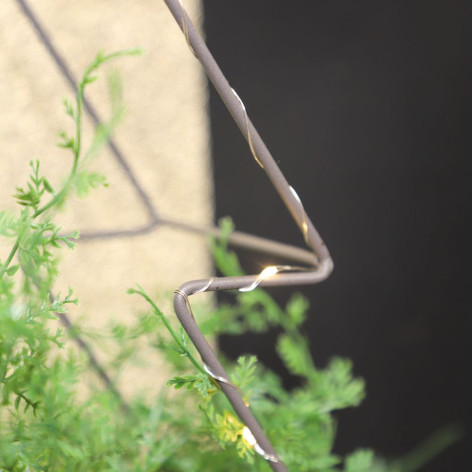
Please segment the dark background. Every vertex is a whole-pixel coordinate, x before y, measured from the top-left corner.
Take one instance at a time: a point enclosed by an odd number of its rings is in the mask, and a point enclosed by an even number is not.
[[[246,104],[249,115],[286,176],[301,197],[306,210],[329,247],[335,263],[334,275],[322,284],[301,289],[311,300],[310,318],[306,324],[316,362],[322,367],[333,354],[351,357],[357,374],[366,378],[368,396],[362,406],[339,414],[338,453],[369,445],[388,457],[404,454],[436,430],[454,421],[470,425],[472,392],[468,385],[471,373],[471,231],[469,225],[471,203],[470,122],[472,76],[470,66],[472,38],[472,5],[471,1],[341,1],[205,0],[205,29],[209,46],[230,82]],[[247,145],[214,91],[210,92],[217,216],[232,215],[238,229],[302,246],[301,236],[263,173],[254,162]],[[273,335],[220,339],[220,345],[231,355],[254,351],[266,362],[279,369],[273,348]],[[467,439],[463,439],[422,470],[432,471],[470,471]],[[290,292],[278,289],[278,297],[283,302]]]

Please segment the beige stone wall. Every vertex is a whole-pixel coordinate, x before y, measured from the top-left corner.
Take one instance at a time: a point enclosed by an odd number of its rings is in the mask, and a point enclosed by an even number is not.
[[[119,71],[122,77],[127,115],[115,138],[142,185],[151,198],[161,216],[202,225],[210,223],[212,218],[212,191],[209,152],[206,82],[197,61],[189,51],[184,38],[163,2],[142,0],[83,0],[76,2],[61,0],[30,1],[35,11],[77,78],[101,48],[107,52],[139,46],[146,52],[140,57],[120,59],[111,66]],[[57,130],[72,128],[60,104],[63,98],[72,96],[70,89],[14,0],[1,0],[0,7],[0,198],[1,208],[13,208],[11,196],[16,185],[23,185],[29,172],[28,161],[37,158],[41,160],[43,170],[53,183],[59,183],[71,162],[68,152],[55,147]],[[207,276],[212,268],[204,239],[163,226],[146,236],[80,242],[75,250],[64,257],[61,276],[55,289],[63,293],[71,286],[80,300],[80,308],[71,315],[84,317],[96,328],[104,326],[112,319],[130,320],[143,305],[138,298],[126,295],[127,288],[138,282],[154,295],[159,295],[166,310],[170,313],[170,292],[185,280]],[[91,166],[108,176],[109,188],[96,190],[88,199],[73,201],[59,218],[64,229],[87,231],[136,227],[147,223],[146,211],[111,153],[106,149]],[[88,97],[104,117],[109,111],[103,81],[90,87]],[[129,385],[157,384],[155,377],[136,372],[125,376],[123,387],[129,391]],[[201,19],[201,1],[193,0],[186,3],[189,13],[198,23]],[[85,143],[91,139],[91,120],[85,119]],[[4,245],[0,250],[0,257],[4,257],[6,249]],[[150,371],[157,372],[160,368],[155,366]]]

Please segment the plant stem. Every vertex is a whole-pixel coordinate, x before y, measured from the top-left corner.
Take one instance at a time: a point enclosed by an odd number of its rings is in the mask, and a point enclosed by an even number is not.
[[[132,289],[127,293],[135,293],[141,295],[152,307],[154,312],[162,321],[174,340],[185,355],[200,372],[207,374],[207,373],[203,367],[194,357],[188,350],[179,337],[171,325],[166,317],[149,296],[142,289],[138,290]]]
[[[38,402],[34,402],[21,392],[16,392],[18,391],[14,390],[14,393],[19,397],[26,403],[31,407],[34,409],[38,406]],[[1,382],[6,385],[7,385],[7,383],[8,379],[2,379],[2,381]]]
[[[81,150],[81,134],[82,114],[83,102],[84,86],[83,81],[79,86],[77,93],[76,102],[77,106],[76,117],[76,134],[75,145],[73,150],[74,154],[74,169],[76,169],[78,160]]]
[[[70,175],[65,185],[56,196],[52,198],[49,202],[39,209],[32,215],[31,219],[33,220],[49,209],[56,205],[67,191],[77,170],[77,165],[78,159],[74,159],[74,164]],[[0,280],[8,269],[10,264],[18,250],[20,245],[20,240],[21,236],[19,235],[16,240],[14,245],[11,250],[6,260],[0,269]]]
[[[441,452],[462,438],[464,434],[463,428],[460,425],[452,424],[439,430],[403,458],[393,462],[391,465],[393,470],[398,470],[404,472],[413,472],[423,467]]]
[[[72,168],[68,178],[62,189],[45,205],[34,212],[31,219],[34,220],[43,213],[56,205],[64,196],[67,192],[77,171],[81,147],[81,128],[83,93],[83,86],[77,91],[76,137],[75,142],[75,146],[73,150],[74,156]],[[12,249],[11,250],[7,259],[0,269],[0,280],[7,270],[20,245],[20,236],[18,236]]]
[[[77,171],[78,158],[74,157],[74,161],[72,169],[70,174],[66,182],[63,187],[49,202],[39,209],[33,214],[32,219],[34,219],[57,204],[64,196],[67,192]]]
[[[12,249],[11,250],[7,259],[0,269],[0,279],[2,278],[5,273],[8,269],[9,266],[19,247],[20,241],[20,236],[18,236]]]

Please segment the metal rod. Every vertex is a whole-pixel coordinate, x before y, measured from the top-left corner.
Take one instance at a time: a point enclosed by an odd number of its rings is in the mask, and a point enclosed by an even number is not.
[[[184,9],[180,0],[164,0],[181,29],[193,54],[200,60],[209,78],[247,141],[255,160],[264,170],[282,199],[296,223],[299,227],[311,252],[311,258],[302,260],[310,266],[299,272],[282,273],[277,270],[270,276],[262,278],[263,274],[239,277],[228,277],[190,281],[176,289],[174,300],[174,308],[179,319],[204,361],[216,378],[228,379],[228,382],[220,382],[221,387],[238,415],[250,430],[258,445],[259,453],[265,457],[275,472],[287,472],[287,467],[277,456],[276,452],[249,408],[243,400],[239,391],[231,387],[231,381],[215,354],[198,327],[189,307],[189,296],[193,294],[208,291],[252,289],[257,286],[281,286],[318,283],[326,279],[333,269],[333,263],[328,250],[305,211],[301,201],[293,188],[289,185],[248,116],[243,102],[231,87]],[[284,248],[280,247],[274,252],[284,253]]]

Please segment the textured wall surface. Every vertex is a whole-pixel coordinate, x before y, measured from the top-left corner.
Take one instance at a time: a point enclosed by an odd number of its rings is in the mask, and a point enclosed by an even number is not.
[[[75,77],[79,77],[100,49],[106,52],[135,47],[144,48],[144,55],[113,62],[106,70],[117,69],[122,77],[126,117],[116,135],[116,140],[142,187],[149,195],[160,216],[203,226],[212,220],[212,186],[209,179],[210,171],[206,82],[197,62],[189,51],[182,35],[163,2],[86,0],[74,3],[63,0],[45,0],[34,3],[34,11],[61,54],[65,57]],[[65,129],[72,133],[72,124],[63,111],[62,100],[73,96],[70,88],[14,0],[0,2],[0,187],[1,209],[15,207],[11,196],[16,186],[24,184],[29,172],[28,161],[40,158],[43,171],[54,184],[59,184],[72,160],[67,152],[55,146],[58,130]],[[161,225],[145,236],[79,242],[75,250],[65,255],[56,291],[63,293],[71,286],[80,300],[80,307],[72,313],[72,317],[83,317],[96,328],[104,327],[112,319],[131,320],[134,312],[143,307],[138,298],[126,295],[127,288],[139,283],[154,295],[159,294],[166,311],[170,311],[170,291],[186,280],[207,275],[211,269],[204,239]],[[132,228],[146,225],[149,216],[126,175],[109,150],[105,149],[92,165],[93,169],[107,174],[109,187],[96,190],[86,199],[73,201],[59,218],[64,231],[78,229],[83,232]],[[104,118],[110,114],[104,79],[90,86],[87,96]],[[198,23],[202,17],[200,1],[191,1],[187,10]],[[142,373],[136,372],[125,376],[122,384],[142,385]],[[85,117],[85,145],[90,142],[92,128],[90,119]],[[1,246],[0,257],[4,257],[7,247]],[[146,382],[156,383],[152,374]]]

